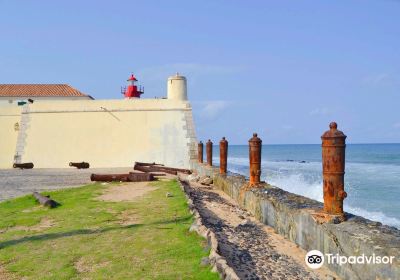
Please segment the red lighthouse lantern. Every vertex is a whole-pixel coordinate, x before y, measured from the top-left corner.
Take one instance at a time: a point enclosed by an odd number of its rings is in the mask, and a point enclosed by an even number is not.
[[[131,75],[127,81],[127,87],[123,88],[122,91],[126,99],[139,98],[140,98],[140,95],[144,93],[144,88],[140,86],[137,86],[136,83],[138,81],[132,73]]]

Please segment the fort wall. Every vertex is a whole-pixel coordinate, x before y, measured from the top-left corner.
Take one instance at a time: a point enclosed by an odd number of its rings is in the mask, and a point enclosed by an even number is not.
[[[21,108],[13,105],[5,105],[0,107],[0,168],[10,168],[13,164],[19,130],[21,129],[20,125],[21,113]]]
[[[11,168],[15,153],[19,162],[33,162],[36,168],[59,168],[68,167],[68,163],[72,161],[84,161],[89,162],[91,167],[121,167],[132,166],[135,161],[157,162],[176,167],[189,167],[190,157],[195,157],[196,139],[190,103],[182,100],[156,99],[136,99],[132,100],[94,100],[39,102],[23,106],[20,116],[18,111],[21,107],[5,110],[3,106],[0,110],[0,124],[1,134],[7,138],[7,145],[0,144],[1,152],[0,168]],[[20,122],[20,133],[13,132],[13,126],[16,121]]]

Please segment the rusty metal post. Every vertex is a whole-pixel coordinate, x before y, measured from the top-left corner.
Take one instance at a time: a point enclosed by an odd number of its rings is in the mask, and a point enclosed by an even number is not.
[[[198,144],[198,161],[199,163],[203,163],[203,144],[201,140]]]
[[[252,138],[249,141],[249,150],[250,172],[250,186],[252,186],[256,185],[260,183],[261,167],[261,157],[262,141],[261,139],[257,137],[257,133],[254,133]]]
[[[212,166],[212,150],[213,144],[210,139],[209,139],[206,144],[206,150],[207,164],[208,166]]]
[[[344,217],[343,208],[343,201],[347,194],[344,190],[345,159],[345,140],[347,136],[341,131],[337,130],[337,124],[333,122],[329,124],[330,130],[326,131],[321,137],[322,141],[322,154],[323,176],[323,186],[324,208],[324,213],[332,215],[338,215]]]
[[[222,137],[222,139],[219,144],[220,150],[220,174],[227,174],[227,164],[228,146],[228,141],[224,138],[226,137]]]

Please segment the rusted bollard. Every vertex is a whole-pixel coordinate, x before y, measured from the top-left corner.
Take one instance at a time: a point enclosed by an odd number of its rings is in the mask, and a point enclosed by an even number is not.
[[[324,208],[324,213],[332,215],[340,215],[344,220],[343,205],[343,201],[347,194],[344,190],[345,159],[345,140],[347,136],[341,131],[337,130],[337,124],[333,122],[329,124],[330,130],[326,131],[321,137],[322,141],[322,154],[323,176],[323,186]]]
[[[261,155],[262,141],[261,139],[257,137],[257,133],[254,133],[252,138],[249,141],[249,150],[250,172],[250,186],[252,186],[256,185],[260,183],[261,167]]]
[[[206,153],[207,161],[207,165],[212,166],[212,146],[213,144],[210,139],[209,139],[206,144]]]
[[[220,174],[226,174],[227,172],[227,164],[228,146],[228,141],[224,138],[226,137],[222,137],[222,139],[219,144],[220,150]]]
[[[198,161],[199,163],[203,163],[203,144],[201,140],[198,144]]]

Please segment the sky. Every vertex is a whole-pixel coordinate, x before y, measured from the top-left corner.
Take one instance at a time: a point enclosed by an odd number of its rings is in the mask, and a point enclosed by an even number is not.
[[[224,136],[233,144],[246,144],[253,132],[257,132],[265,144],[320,143],[320,136],[334,120],[348,137],[348,143],[400,143],[400,1],[386,0],[284,1],[229,0],[175,1],[117,1],[8,1],[0,0],[0,83],[66,83],[98,99],[121,99],[120,87],[125,85],[130,73],[134,73],[145,88],[144,98],[165,97],[167,77],[177,72],[187,77],[189,98],[192,104],[198,140],[212,139],[216,143]]]

